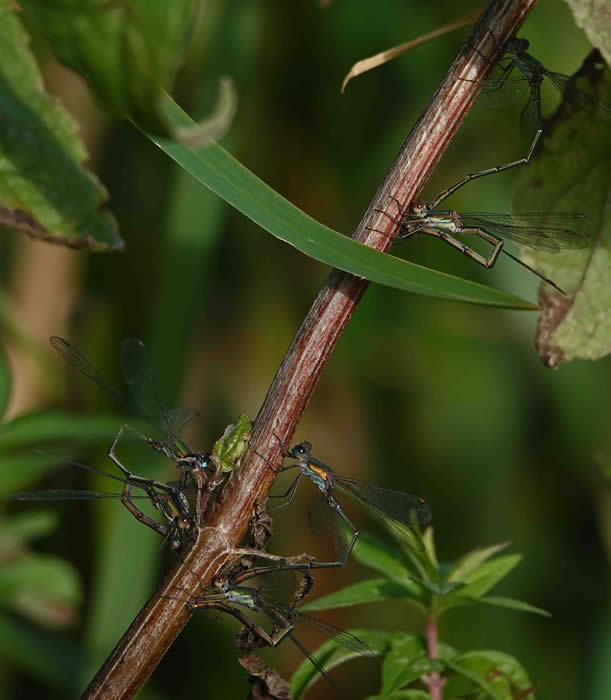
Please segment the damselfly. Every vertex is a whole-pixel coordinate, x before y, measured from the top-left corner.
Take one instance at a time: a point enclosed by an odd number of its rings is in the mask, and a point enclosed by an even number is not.
[[[527,51],[530,45],[527,39],[513,37],[508,40],[503,52],[511,57],[505,65],[499,64],[500,77],[492,80],[486,80],[479,82],[483,87],[482,94],[494,95],[501,92],[514,91],[518,94],[528,92],[528,100],[522,110],[520,120],[522,133],[526,135],[542,130],[541,93],[541,85],[546,77],[563,96],[577,106],[588,110],[594,118],[606,122],[611,122],[611,108],[593,96],[579,90],[569,76],[549,70]],[[516,76],[516,71],[522,75]]]
[[[188,496],[192,496],[192,490],[185,492],[181,491],[174,485],[138,477],[139,481],[135,483],[129,479],[120,477],[78,462],[66,462],[69,465],[101,476],[123,484],[122,492],[111,492],[80,489],[51,489],[5,494],[0,497],[6,500],[49,502],[103,500],[119,500],[137,520],[161,535],[173,551],[180,551],[188,539],[193,535],[196,521],[192,515]],[[145,514],[134,502],[146,500],[164,517],[165,525]],[[134,486],[145,494],[133,494]]]
[[[399,491],[376,487],[357,480],[339,476],[330,467],[311,456],[312,444],[305,441],[294,446],[285,456],[296,459],[297,463],[275,470],[281,472],[299,467],[300,471],[286,493],[276,497],[288,499],[280,507],[289,504],[294,496],[299,480],[302,475],[308,478],[319,488],[321,495],[309,509],[310,526],[316,535],[332,529],[336,551],[340,559],[335,562],[312,563],[311,568],[320,568],[345,566],[360,533],[335,497],[336,489],[340,490],[350,498],[358,502],[367,512],[384,525],[399,541],[411,548],[421,551],[422,547],[420,539],[416,532],[417,528],[425,526],[431,519],[431,511],[428,505],[422,498]],[[347,540],[344,524],[352,532],[350,541]]]
[[[168,410],[162,399],[155,380],[149,355],[141,340],[133,338],[123,339],[120,349],[120,361],[122,374],[129,391],[130,398],[110,384],[80,352],[64,339],[53,335],[49,342],[73,369],[85,375],[143,419],[160,435],[160,440],[143,435],[127,424],[122,425],[108,452],[110,458],[132,483],[140,483],[140,478],[131,473],[118,459],[115,452],[125,428],[134,432],[147,442],[153,449],[162,453],[175,462],[180,471],[180,488],[184,489],[190,480],[195,488],[206,475],[210,490],[218,484],[219,470],[208,452],[194,453],[181,437],[182,432],[189,426],[198,414],[195,410],[177,408]]]
[[[299,612],[296,607],[299,602],[290,600],[296,589],[296,578],[294,569],[286,569],[274,567],[258,567],[233,576],[218,575],[214,580],[212,587],[202,595],[190,599],[186,604],[190,610],[200,610],[208,608],[217,608],[235,617],[251,632],[269,646],[275,647],[288,636],[300,650],[335,689],[341,692],[330,679],[324,669],[293,634],[294,625],[298,622],[306,623],[341,646],[364,656],[374,656],[375,652],[366,644],[355,636],[326,623]],[[240,610],[240,607],[256,613],[263,613],[273,624],[273,630],[269,633]],[[242,585],[247,581],[258,576],[258,584],[251,586]]]
[[[563,290],[551,280],[504,249],[504,238],[534,248],[554,253],[564,249],[579,249],[588,246],[588,237],[575,229],[583,226],[586,217],[579,213],[534,213],[512,214],[483,212],[479,213],[462,213],[437,208],[440,204],[471,180],[494,174],[525,164],[526,158],[518,161],[469,174],[453,185],[440,193],[429,203],[414,201],[408,211],[404,211],[396,197],[391,197],[398,208],[398,216],[394,217],[382,210],[375,209],[401,227],[395,240],[406,240],[420,233],[439,238],[479,264],[491,269],[502,252],[565,295]],[[470,235],[477,236],[494,246],[489,256],[483,256],[454,237],[456,235]]]

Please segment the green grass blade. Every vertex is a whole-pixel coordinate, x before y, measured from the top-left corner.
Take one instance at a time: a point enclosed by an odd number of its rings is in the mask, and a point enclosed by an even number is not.
[[[537,307],[515,296],[466,280],[423,267],[367,247],[321,224],[296,207],[267,185],[216,143],[201,149],[191,148],[171,139],[158,138],[148,133],[149,138],[185,170],[246,216],[276,237],[292,245],[305,254],[319,261],[374,282],[402,290],[434,297],[513,309],[533,309]],[[192,120],[168,97],[164,106],[168,123],[175,129],[192,125]]]

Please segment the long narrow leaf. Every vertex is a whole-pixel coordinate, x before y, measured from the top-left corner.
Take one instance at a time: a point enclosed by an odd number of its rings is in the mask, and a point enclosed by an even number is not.
[[[287,242],[310,257],[363,278],[402,290],[435,297],[514,309],[536,309],[533,305],[507,293],[420,266],[380,252],[357,242],[321,224],[293,205],[257,177],[217,144],[212,144],[200,149],[188,147],[176,141],[147,134],[165,153],[197,179],[234,207],[277,238]],[[191,126],[193,122],[168,96],[165,103],[165,111],[168,122],[174,129]]]

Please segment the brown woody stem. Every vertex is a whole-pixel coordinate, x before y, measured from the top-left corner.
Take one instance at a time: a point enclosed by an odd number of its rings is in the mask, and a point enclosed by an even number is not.
[[[327,361],[369,283],[363,279],[334,269],[313,304],[280,366],[254,424],[252,439],[239,471],[233,474],[199,532],[196,543],[179,566],[173,570],[140,612],[83,694],[85,698],[131,698],[138,692],[188,620],[191,614],[184,605],[185,590],[195,592],[210,582],[219,569],[235,555],[233,551],[245,537],[256,499],[265,498],[276,474],[266,463],[279,464],[283,447],[289,444]],[[516,32],[538,0],[491,0],[428,107],[411,132],[384,182],[377,191],[354,234],[357,241],[382,251],[389,249],[398,224],[374,209],[387,210],[394,196],[404,210],[420,191],[471,107],[480,89],[479,80],[485,79],[506,40]],[[487,27],[495,29],[492,35]]]

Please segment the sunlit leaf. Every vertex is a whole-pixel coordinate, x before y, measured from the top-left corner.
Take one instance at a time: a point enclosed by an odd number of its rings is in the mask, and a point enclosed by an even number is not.
[[[0,159],[0,226],[26,233],[32,237],[72,247],[86,247],[99,250],[122,248],[115,221],[105,208],[107,192],[94,176],[82,166],[86,153],[73,120],[57,101],[45,92],[37,66],[27,46],[28,39],[14,10],[17,5],[11,0],[0,0]]]
[[[570,88],[558,112],[545,127],[545,137],[539,157],[523,171],[515,196],[514,209],[580,212],[587,216],[586,227],[591,239],[591,246],[581,251],[569,251],[552,254],[528,250],[523,253],[524,259],[556,282],[570,294],[566,297],[543,286],[539,296],[544,309],[539,320],[536,342],[538,351],[544,363],[551,367],[576,358],[595,360],[611,351],[611,315],[607,312],[611,306],[611,163],[611,120],[596,120],[587,105],[574,105]],[[576,77],[576,87],[588,95],[594,95],[611,105],[611,73],[596,54],[591,54]]]
[[[379,252],[325,226],[306,214],[274,191],[216,143],[201,149],[189,148],[180,142],[147,134],[161,149],[194,177],[268,232],[316,260],[366,279],[399,289],[435,297],[515,309],[533,309],[537,307],[518,298],[500,291],[414,264],[391,255]],[[165,112],[172,128],[188,127],[194,123],[169,97],[165,104]]]

